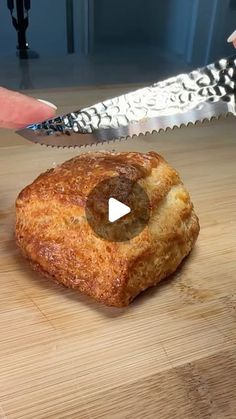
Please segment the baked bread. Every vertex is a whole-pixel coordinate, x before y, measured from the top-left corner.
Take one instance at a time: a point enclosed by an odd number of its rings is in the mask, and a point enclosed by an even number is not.
[[[107,305],[119,307],[126,306],[142,291],[156,284],[175,271],[181,262],[191,251],[199,233],[199,223],[189,196],[177,172],[167,164],[161,156],[154,152],[143,153],[133,152],[114,153],[106,152],[93,152],[80,155],[40,175],[33,183],[22,190],[16,201],[16,240],[24,255],[31,263],[34,269],[58,282],[82,292]],[[115,242],[104,240],[95,234],[87,221],[85,208],[88,195],[97,184],[108,177],[121,175],[138,183],[148,195],[150,204],[150,217],[147,225],[138,235],[127,241]]]

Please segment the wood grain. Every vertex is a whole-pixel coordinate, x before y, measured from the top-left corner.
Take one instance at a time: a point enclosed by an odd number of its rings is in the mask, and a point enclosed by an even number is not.
[[[234,118],[219,121],[122,142],[117,142],[104,146],[108,150],[134,150],[141,151],[156,150],[178,169],[192,197],[201,225],[201,232],[195,249],[175,275],[158,287],[147,291],[126,309],[106,308],[75,292],[63,288],[34,274],[19,253],[14,241],[14,203],[17,193],[41,172],[85,150],[57,150],[29,144],[10,131],[0,131],[0,314],[0,418],[23,419],[69,418],[80,419],[114,418],[119,419],[159,418],[164,419],[216,419],[235,418],[236,404],[236,194],[236,124]],[[127,86],[110,88],[30,92],[36,96],[59,104],[59,112],[73,109],[127,90]]]

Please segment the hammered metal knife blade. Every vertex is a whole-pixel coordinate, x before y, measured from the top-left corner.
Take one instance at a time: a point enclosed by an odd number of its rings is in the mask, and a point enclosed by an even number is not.
[[[117,139],[131,137],[135,135],[157,132],[169,128],[179,127],[207,119],[230,113],[236,115],[236,104],[235,100],[236,86],[236,55],[219,61],[202,68],[197,69],[187,74],[182,74],[154,84],[149,87],[142,88],[130,93],[119,96],[80,110],[42,122],[30,125],[21,130],[17,131],[21,136],[34,142],[50,146],[65,147],[90,145]]]

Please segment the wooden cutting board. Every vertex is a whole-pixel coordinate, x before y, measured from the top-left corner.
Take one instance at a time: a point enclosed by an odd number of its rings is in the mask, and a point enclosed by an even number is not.
[[[158,151],[179,170],[193,200],[201,225],[201,232],[194,251],[174,276],[163,284],[146,292],[126,309],[107,308],[75,292],[64,288],[34,274],[19,253],[14,241],[14,202],[18,192],[41,172],[85,150],[61,150],[32,145],[10,132],[1,130],[0,138],[0,318],[0,418],[22,419],[61,418],[90,419],[100,418],[115,419],[131,418],[172,419],[223,419],[236,417],[236,128],[235,118],[215,122],[111,144],[102,148],[109,150]],[[51,100],[59,105],[59,113],[108,97],[126,89],[120,88],[69,90],[34,92],[35,96]]]

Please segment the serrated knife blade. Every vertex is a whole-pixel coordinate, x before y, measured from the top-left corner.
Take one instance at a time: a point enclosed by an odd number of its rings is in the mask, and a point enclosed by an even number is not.
[[[231,113],[236,115],[236,103],[235,99],[236,87],[236,55],[231,57],[222,59],[214,63],[192,71],[188,74],[182,74],[123,95],[119,96],[80,110],[27,126],[27,127],[16,132],[30,141],[49,146],[66,147],[85,146],[138,135],[155,132],[185,125]]]

